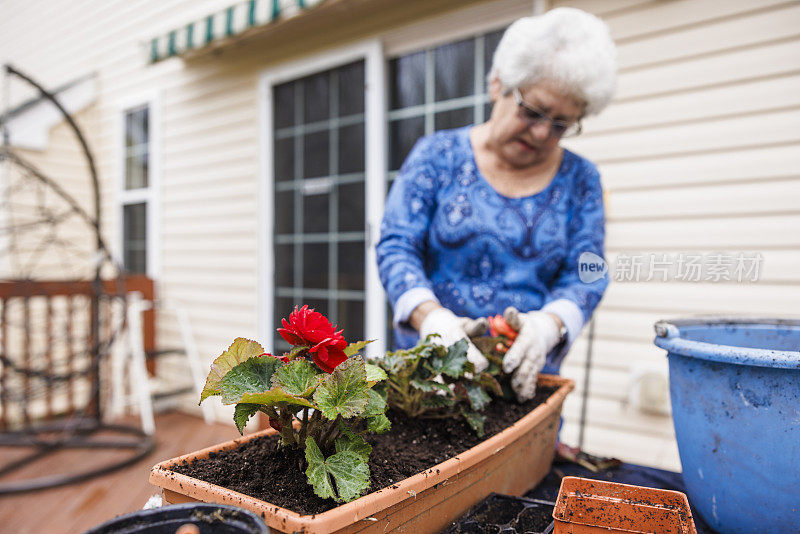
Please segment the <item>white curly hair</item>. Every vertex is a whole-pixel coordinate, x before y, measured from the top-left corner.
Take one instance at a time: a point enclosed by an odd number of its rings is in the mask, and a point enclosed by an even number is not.
[[[538,16],[520,18],[509,26],[498,45],[494,54],[492,68],[487,78],[490,83],[497,78],[506,94],[514,89],[544,81],[550,82],[584,103],[586,115],[597,114],[607,106],[613,97],[616,87],[616,48],[605,23],[595,16],[578,9],[562,7],[554,9]]]

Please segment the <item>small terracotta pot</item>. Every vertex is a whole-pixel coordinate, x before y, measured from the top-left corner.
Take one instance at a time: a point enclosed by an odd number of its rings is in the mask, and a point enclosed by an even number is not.
[[[507,429],[459,455],[398,483],[321,514],[301,516],[297,513],[213,484],[171,471],[171,467],[184,461],[208,457],[209,453],[233,448],[244,442],[275,432],[267,430],[166,461],[152,467],[150,483],[163,488],[164,499],[170,503],[198,501],[235,505],[252,511],[263,517],[268,526],[277,532],[334,533],[438,532],[492,492],[520,495],[536,486],[548,472],[553,459],[562,405],[565,397],[574,387],[573,380],[541,374],[538,385],[558,388],[546,401]]]
[[[560,489],[553,515],[555,522],[554,534],[588,534],[613,532],[636,533],[682,534],[697,534],[687,497],[681,492],[573,477],[564,477]]]

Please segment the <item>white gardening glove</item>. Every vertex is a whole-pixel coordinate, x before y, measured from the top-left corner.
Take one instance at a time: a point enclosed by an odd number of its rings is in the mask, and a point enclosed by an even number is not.
[[[480,373],[487,369],[489,362],[470,340],[470,336],[476,336],[485,332],[489,326],[486,318],[474,319],[456,316],[452,311],[445,308],[437,308],[427,314],[420,327],[419,331],[421,340],[432,334],[439,334],[441,345],[449,346],[461,339],[466,338],[468,342],[467,359],[474,364],[476,373]]]
[[[518,335],[503,359],[503,372],[508,373],[514,372],[511,383],[513,389],[519,401],[523,402],[532,398],[535,394],[538,375],[545,364],[547,354],[559,343],[561,335],[557,324],[553,317],[546,312],[534,311],[523,314],[513,307],[508,307],[504,313],[504,318],[511,328],[518,331]]]

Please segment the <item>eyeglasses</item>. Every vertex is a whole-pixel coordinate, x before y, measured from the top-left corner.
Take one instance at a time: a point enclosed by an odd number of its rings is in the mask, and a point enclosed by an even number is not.
[[[538,124],[549,123],[550,127],[549,131],[549,135],[556,138],[563,138],[576,136],[581,133],[582,129],[580,122],[570,122],[554,119],[543,112],[527,104],[523,99],[519,89],[514,89],[513,93],[515,101],[519,108],[523,119],[528,123],[528,128]]]

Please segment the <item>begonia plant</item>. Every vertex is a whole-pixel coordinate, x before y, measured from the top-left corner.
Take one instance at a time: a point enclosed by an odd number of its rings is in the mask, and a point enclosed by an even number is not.
[[[506,373],[503,369],[503,358],[518,337],[518,332],[506,321],[502,315],[488,316],[489,329],[488,336],[472,337],[471,341],[483,354],[489,362],[486,372],[496,379],[502,392],[502,397],[508,401],[518,401],[511,384],[513,373]]]
[[[358,353],[369,341],[361,341],[348,344],[341,332],[321,313],[305,306],[295,309],[282,323],[279,333],[293,348],[281,356],[265,353],[261,345],[254,341],[238,337],[213,363],[199,402],[211,396],[220,396],[224,405],[234,405],[234,421],[241,434],[248,420],[258,412],[268,415],[270,426],[280,433],[282,446],[304,449],[305,473],[317,496],[348,502],[356,498],[369,486],[368,458],[372,448],[362,437],[367,432],[383,433],[391,426],[385,414],[387,407],[385,399],[372,387],[386,378],[386,374],[377,366],[367,363]]]
[[[432,334],[410,349],[391,352],[375,360],[376,364],[386,372],[387,377],[377,388],[386,396],[389,406],[413,418],[464,418],[480,437],[484,434],[485,415],[480,414],[491,400],[488,391],[501,395],[500,385],[490,373],[475,374],[475,367],[467,358],[467,341],[463,338],[449,347],[437,343],[438,335]]]

